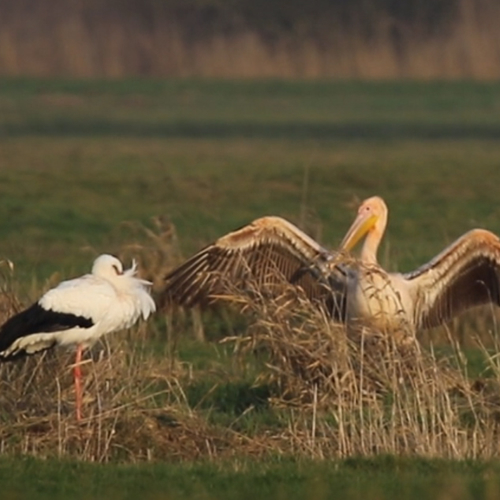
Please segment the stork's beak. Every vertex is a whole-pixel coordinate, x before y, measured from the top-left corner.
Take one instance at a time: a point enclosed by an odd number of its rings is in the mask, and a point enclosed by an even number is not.
[[[352,250],[355,246],[374,226],[378,219],[377,215],[371,214],[359,214],[349,229],[340,245],[340,249],[348,252]]]

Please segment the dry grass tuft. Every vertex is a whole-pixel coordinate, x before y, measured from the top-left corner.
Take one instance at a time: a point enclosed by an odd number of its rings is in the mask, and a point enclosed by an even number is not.
[[[154,363],[151,359],[141,359],[140,353],[125,341],[110,339],[113,345],[93,352],[95,360],[90,359],[83,367],[84,377],[84,422],[77,426],[74,411],[74,390],[71,365],[74,354],[59,350],[50,351],[43,355],[0,366],[1,407],[0,446],[4,453],[15,454],[21,453],[39,456],[66,456],[93,461],[106,461],[112,459],[140,460],[175,455],[190,456],[194,447],[183,447],[180,429],[200,426],[191,422],[188,405],[182,404],[182,392],[175,372],[167,361]],[[155,432],[160,425],[169,431],[162,433]]]
[[[258,291],[253,289],[249,300],[238,296],[238,303],[254,316],[255,322],[244,338],[232,338],[243,352],[263,352],[267,354],[269,371],[261,375],[267,382],[280,388],[279,394],[272,400],[275,406],[293,409],[289,430],[295,449],[317,457],[363,455],[384,453],[454,458],[488,458],[497,456],[500,451],[497,438],[498,432],[500,384],[498,378],[488,380],[488,391],[484,390],[484,381],[469,381],[465,357],[458,347],[453,357],[439,359],[431,352],[423,350],[416,340],[409,341],[406,334],[372,332],[364,328],[346,332],[346,327],[334,323],[294,289],[288,289],[275,300],[254,300]]]
[[[363,328],[352,328],[347,332],[345,326],[336,324],[295,288],[279,282],[279,277],[271,276],[272,287],[249,282],[244,295],[229,282],[223,284],[228,293],[224,298],[253,319],[245,336],[227,338],[225,342],[234,342],[241,357],[251,354],[265,357],[268,371],[261,374],[256,383],[265,383],[277,389],[270,401],[275,410],[290,412],[287,431],[267,432],[266,442],[275,452],[303,454],[316,457],[337,457],[383,453],[431,456],[453,458],[487,458],[498,456],[500,449],[497,443],[500,395],[500,373],[497,357],[485,354],[491,365],[494,376],[486,380],[469,380],[466,357],[457,343],[449,357],[439,357],[431,350],[425,349],[405,331],[391,332],[376,332]]]
[[[142,277],[152,282],[154,291],[160,291],[164,285],[163,278],[169,270],[180,263],[183,258],[180,248],[176,229],[172,222],[167,218],[163,216],[156,216],[151,218],[152,224],[152,228],[136,222],[127,222],[123,223],[124,228],[130,233],[127,238],[128,243],[122,247],[119,256],[121,259],[130,260],[134,258],[138,260]]]
[[[126,334],[110,336],[92,349],[82,367],[84,378],[83,423],[77,424],[74,410],[73,353],[60,349],[51,350],[39,355],[0,365],[0,453],[9,455],[26,454],[41,457],[68,457],[91,461],[173,459],[191,459],[202,456],[214,455],[232,448],[224,430],[215,428],[193,413],[186,400],[181,381],[188,370],[175,360],[150,350],[147,327],[143,323]],[[12,264],[0,268],[3,286],[0,296],[0,319],[1,323],[23,308],[13,288]],[[156,252],[151,252],[145,260],[146,265],[161,266]],[[158,245],[164,241],[159,237],[154,240]]]
[[[199,458],[221,458],[241,453],[258,454],[269,451],[269,446],[245,438],[230,430],[212,425],[202,416],[191,409],[186,399],[183,388],[190,377],[181,365],[170,360],[140,353],[140,349],[129,340],[111,338],[111,344],[93,351],[95,359],[91,359],[83,366],[84,388],[83,421],[77,425],[74,410],[74,391],[71,365],[73,354],[58,350],[10,364],[0,365],[0,450],[3,455],[31,455],[39,457],[70,457],[74,459],[103,462],[113,460],[132,462],[151,460],[193,460]]]

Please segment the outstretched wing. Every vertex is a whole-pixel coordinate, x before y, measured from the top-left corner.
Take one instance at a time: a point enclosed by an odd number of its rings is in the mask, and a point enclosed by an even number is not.
[[[417,326],[426,328],[437,326],[451,319],[460,313],[472,307],[492,303],[500,306],[500,239],[488,230],[474,229],[465,234],[433,259],[413,272],[404,275],[410,286],[411,292],[415,298],[415,317]]]
[[[325,306],[336,317],[342,317],[345,283],[343,271],[335,265],[336,255],[328,251],[292,224],[280,217],[270,216],[257,219],[248,225],[226,235],[201,250],[181,265],[170,272],[165,278],[166,286],[161,299],[164,304],[176,304],[189,307],[198,304],[209,303],[232,290],[246,291],[257,288],[260,293],[272,295],[277,286],[287,282],[302,288],[308,298]]]

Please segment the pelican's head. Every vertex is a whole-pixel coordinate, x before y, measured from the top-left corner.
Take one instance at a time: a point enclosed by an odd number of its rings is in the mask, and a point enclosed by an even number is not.
[[[351,251],[362,238],[369,233],[378,233],[380,240],[387,222],[388,209],[384,201],[381,197],[375,196],[364,200],[358,210],[357,217],[349,229],[340,245],[340,250]]]
[[[96,258],[93,265],[92,270],[92,274],[101,277],[111,279],[117,276],[123,275],[123,266],[121,262],[117,257],[107,254],[103,254]]]

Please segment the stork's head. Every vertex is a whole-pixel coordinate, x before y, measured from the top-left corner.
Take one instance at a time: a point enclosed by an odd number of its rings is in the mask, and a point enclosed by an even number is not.
[[[340,246],[340,250],[350,251],[362,238],[368,234],[376,234],[381,239],[387,223],[388,209],[382,197],[374,196],[363,201],[358,210],[357,217],[346,234]]]
[[[117,276],[123,275],[123,266],[120,260],[114,256],[107,254],[103,254],[96,258],[93,265],[92,270],[92,274],[101,277],[109,279],[113,279]]]

